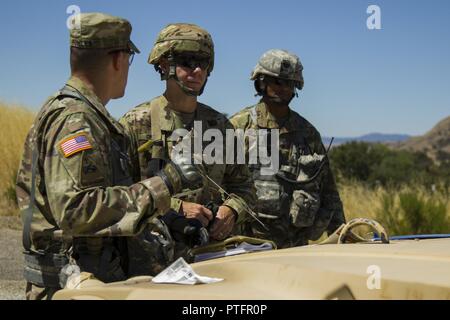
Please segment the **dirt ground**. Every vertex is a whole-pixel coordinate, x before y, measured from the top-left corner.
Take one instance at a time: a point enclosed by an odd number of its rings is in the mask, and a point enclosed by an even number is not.
[[[17,222],[6,218],[8,217],[0,217],[1,221],[0,222],[0,300],[24,299],[25,283],[23,279],[22,272],[23,265],[22,246],[21,232],[17,227]]]

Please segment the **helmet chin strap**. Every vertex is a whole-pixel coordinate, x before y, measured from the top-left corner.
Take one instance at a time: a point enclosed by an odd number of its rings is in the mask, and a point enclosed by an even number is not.
[[[294,92],[291,97],[292,98],[287,99],[283,99],[277,96],[270,96],[266,93],[264,93],[263,96],[264,97],[268,99],[270,101],[276,104],[285,105],[289,105],[292,100],[296,95]]]
[[[276,104],[284,104],[289,105],[292,100],[294,97],[298,97],[298,93],[296,89],[294,87],[294,91],[289,99],[283,99],[278,96],[271,96],[267,94],[267,88],[263,81],[264,80],[256,80],[255,83],[254,82],[257,93],[255,96],[261,96]]]
[[[179,80],[176,74],[176,63],[174,59],[173,54],[170,54],[168,58],[169,66],[169,72],[167,76],[161,76],[162,80],[174,79],[178,85],[186,95],[196,97],[202,95],[203,92],[205,88],[207,82],[207,78],[204,84],[200,90],[196,91],[186,86],[183,82]]]
[[[195,97],[202,95],[203,92],[207,82],[207,80],[205,80],[205,82],[201,89],[198,91],[196,91],[188,87],[181,81],[175,76],[174,79],[178,85],[183,91],[186,95],[193,96],[197,96]]]

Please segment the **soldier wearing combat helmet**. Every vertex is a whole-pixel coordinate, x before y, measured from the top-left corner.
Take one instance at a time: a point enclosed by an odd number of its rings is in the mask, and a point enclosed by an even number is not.
[[[279,151],[280,167],[275,175],[262,175],[261,165],[250,165],[257,193],[257,204],[255,210],[268,229],[264,229],[257,223],[250,221],[245,225],[246,235],[273,240],[281,248],[308,244],[308,240],[316,240],[325,232],[331,233],[345,221],[342,205],[328,161],[327,155],[319,133],[309,122],[289,107],[291,101],[304,86],[303,67],[297,56],[285,50],[272,49],[264,53],[251,74],[257,92],[262,98],[258,104],[244,109],[233,116],[230,120],[237,129],[279,129]]]
[[[63,88],[48,99],[40,111],[27,137],[17,179],[17,197],[24,219],[23,243],[25,250],[25,276],[27,283],[26,293],[28,299],[51,298],[55,291],[63,287],[71,269],[86,272],[105,282],[124,280],[127,276],[127,239],[141,233],[145,229],[159,224],[157,215],[166,211],[170,205],[170,196],[188,185],[202,185],[202,178],[194,166],[185,164],[185,159],[178,164],[168,163],[154,177],[133,183],[130,172],[130,158],[127,152],[129,140],[122,126],[111,117],[105,106],[109,100],[119,98],[124,95],[129,69],[133,55],[140,52],[130,40],[131,26],[127,20],[100,13],[85,13],[75,17],[81,23],[70,30],[70,54],[71,76]]]
[[[148,62],[154,66],[166,83],[166,89],[164,94],[138,106],[126,114],[120,121],[131,133],[137,166],[140,170],[136,174],[135,179],[150,177],[169,158],[173,147],[178,143],[170,138],[174,130],[183,128],[191,132],[195,122],[200,123],[202,127],[201,136],[207,129],[219,129],[225,137],[225,129],[233,129],[231,125],[224,115],[210,107],[197,101],[205,88],[207,80],[214,67],[214,46],[210,33],[194,24],[177,23],[168,25],[159,33],[149,57]],[[203,189],[190,188],[172,198],[171,217],[185,216],[202,228],[208,228],[210,238],[221,241],[230,234],[236,224],[242,223],[246,214],[245,207],[240,198],[250,205],[254,202],[254,191],[249,171],[245,165],[213,164],[205,165],[209,179]],[[179,244],[183,241],[183,236],[178,236]],[[230,198],[228,194],[236,195]],[[223,188],[227,194],[219,189]]]

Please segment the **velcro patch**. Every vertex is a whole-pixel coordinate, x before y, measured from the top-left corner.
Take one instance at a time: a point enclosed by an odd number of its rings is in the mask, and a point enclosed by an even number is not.
[[[88,150],[93,148],[87,138],[87,134],[82,133],[70,137],[64,140],[60,143],[60,148],[65,158],[67,158],[75,154],[84,150]]]

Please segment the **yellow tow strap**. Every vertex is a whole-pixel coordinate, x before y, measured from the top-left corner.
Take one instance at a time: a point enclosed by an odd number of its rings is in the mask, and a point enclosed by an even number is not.
[[[215,243],[200,247],[195,248],[190,251],[192,255],[222,251],[225,251],[230,248],[233,248],[240,244],[244,242],[255,245],[258,245],[266,243],[270,243],[274,249],[278,249],[277,248],[276,244],[272,241],[264,239],[255,238],[244,236],[234,236],[220,242]]]

